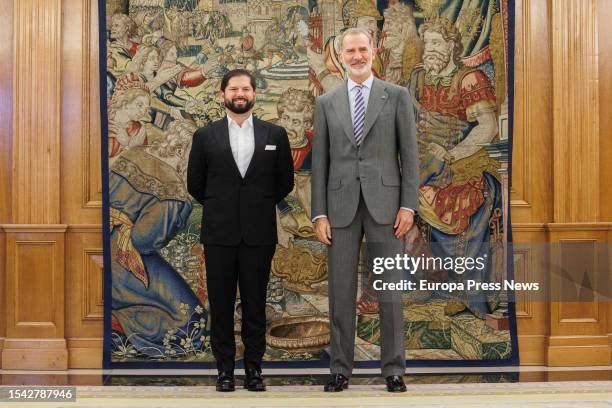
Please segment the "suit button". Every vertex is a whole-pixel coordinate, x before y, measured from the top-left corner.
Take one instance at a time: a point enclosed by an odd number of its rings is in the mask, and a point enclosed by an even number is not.
[[[360,177],[356,177],[356,180],[359,181],[360,179]]]
[[[362,161],[364,159],[361,157],[359,157],[359,161]]]
[[[242,182],[242,185],[246,185],[246,181],[244,179]]]

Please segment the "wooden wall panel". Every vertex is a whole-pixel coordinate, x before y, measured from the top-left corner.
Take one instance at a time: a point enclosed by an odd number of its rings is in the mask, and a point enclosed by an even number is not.
[[[12,0],[11,6],[12,13],[1,18],[12,18],[12,28],[13,52],[10,62],[12,76],[10,101],[11,107],[11,141],[10,218],[1,222],[5,233],[5,271],[4,305],[6,336],[2,351],[2,368],[62,369],[67,366],[67,354],[64,333],[64,234],[67,226],[61,224],[60,190],[61,90],[61,35],[62,19],[61,0]],[[9,153],[4,149],[3,156]]]
[[[10,220],[11,204],[11,169],[12,159],[11,155],[12,149],[12,102],[12,77],[13,44],[10,40],[0,41],[0,59],[3,63],[0,66],[0,98],[2,102],[0,104],[0,223],[5,223]],[[13,33],[12,14],[13,16],[12,2],[6,1],[0,2],[0,35],[5,39],[12,38]],[[2,266],[0,266],[0,271],[2,271]]]
[[[511,202],[513,223],[544,223],[552,220],[552,207],[550,198],[552,181],[552,127],[552,111],[550,103],[552,93],[550,29],[550,6],[548,2],[536,0],[516,0],[515,51],[515,76],[514,129]]]
[[[101,366],[102,350],[103,288],[103,270],[101,228],[97,225],[86,226],[70,227],[67,236],[67,240],[66,313],[67,317],[66,328],[66,336],[68,341],[69,359],[69,368],[93,368]]]
[[[7,260],[6,251],[6,239],[5,234],[2,228],[0,226],[0,299],[3,299],[5,296],[5,273]],[[2,368],[2,352],[4,344],[4,338],[6,334],[6,307],[5,309],[6,302],[0,300],[0,368]]]
[[[531,292],[516,292],[516,308],[520,361],[521,365],[546,365],[546,346],[548,339],[549,322],[548,318],[549,310],[549,304]],[[546,241],[546,235],[543,224],[538,225],[532,224],[517,224],[513,226],[514,243],[513,247],[514,253],[514,271],[516,280],[523,282],[541,281],[541,276],[547,262],[548,254],[545,247],[542,243]],[[545,279],[544,284],[548,283]]]
[[[12,142],[12,75],[13,45],[12,41],[0,41],[0,58],[3,62],[0,66],[0,109],[0,224],[11,222],[11,200]],[[0,4],[0,37],[7,39],[13,37],[13,13],[12,2],[3,0]],[[0,228],[0,299],[3,298],[4,290],[6,259],[5,234],[2,228]],[[6,333],[5,314],[5,302],[0,301],[0,367],[2,367],[1,352],[4,343],[3,339]]]
[[[550,102],[552,96],[550,26],[550,2],[531,0],[516,0],[515,47],[514,128],[511,206],[516,278],[527,281],[544,267],[546,254],[532,252],[538,245],[546,242],[545,223],[552,221],[552,203],[550,198],[552,194],[552,108]],[[540,365],[546,362],[546,346],[549,328],[548,315],[550,306],[545,302],[537,302],[525,292],[517,293],[517,325],[519,336],[519,357],[522,365]]]
[[[2,352],[3,369],[33,368],[40,369],[61,369],[67,367],[67,357],[64,326],[64,302],[65,226],[60,226],[8,225],[3,226],[6,233],[6,268],[7,272],[5,290],[6,332],[7,337]]]
[[[563,247],[573,242],[592,243],[605,243],[609,237],[612,224],[610,219],[602,219],[602,183],[608,175],[600,173],[600,142],[602,138],[600,124],[599,42],[602,35],[599,26],[599,0],[588,0],[577,2],[562,0],[552,0],[551,20],[552,24],[553,98],[553,157],[554,191],[552,197],[554,212],[554,221],[546,225],[550,242]],[[608,334],[608,305],[595,299],[591,302],[551,302],[550,333],[547,354],[548,365],[610,365],[612,352]],[[564,266],[575,281],[580,281],[585,265],[575,265],[555,248],[551,255],[551,262]],[[551,282],[552,291],[556,291],[559,284],[557,278]],[[606,23],[606,34],[610,34],[610,25]],[[589,253],[588,244],[584,250]],[[580,353],[572,352],[578,349]]]
[[[67,292],[66,303],[67,313],[66,334],[69,353],[69,367],[74,368],[91,368],[100,367],[102,363],[102,328],[103,300],[101,204],[102,191],[100,110],[99,105],[98,9],[97,0],[63,0],[64,18],[72,23],[63,26],[62,78],[64,82],[62,104],[63,125],[62,134],[62,172],[66,181],[62,193],[62,218],[69,226],[67,237],[66,284],[71,289]]]
[[[58,224],[60,220],[60,169],[61,87],[60,63],[61,47],[61,0],[14,0],[15,44],[16,53],[14,58],[13,139],[13,159],[14,167],[12,188],[13,212],[13,222],[23,224]]]
[[[550,313],[550,333],[547,352],[547,363],[552,366],[573,365],[610,365],[611,346],[608,336],[608,304],[600,300],[595,293],[593,301],[573,302],[551,302]],[[552,223],[547,226],[550,242],[554,244],[551,257],[553,263],[562,266],[576,282],[581,282],[582,275],[589,266],[589,262],[577,265],[571,258],[571,251],[561,249],[579,243],[584,254],[592,252],[595,259],[596,245],[603,245],[608,242],[610,235],[610,223],[577,224],[571,223]],[[552,291],[558,292],[562,285],[558,279],[553,279],[550,286]]]
[[[53,337],[64,336],[64,322],[63,307],[58,307],[58,301],[63,302],[63,292],[64,244],[62,232],[45,232],[39,231],[25,233],[8,229],[7,240],[7,268],[8,272],[6,284],[7,320],[7,336],[12,337],[32,338],[41,337]],[[52,296],[40,296],[47,293]]]
[[[598,50],[599,76],[599,129],[600,141],[599,145],[600,169],[599,171],[602,176],[599,204],[600,202],[601,216],[602,220],[608,221],[612,220],[612,184],[606,176],[612,174],[612,115],[611,111],[612,103],[612,28],[610,22],[612,22],[612,8],[609,0],[599,0],[600,7],[598,8],[599,22]],[[610,330],[612,333],[612,325],[610,325]]]
[[[62,76],[63,84],[62,107],[63,124],[62,133],[62,172],[64,181],[62,192],[62,221],[70,225],[89,224],[101,224],[102,181],[101,162],[101,144],[99,102],[98,46],[97,0],[64,0],[63,5],[64,18],[72,23],[63,25]]]
[[[597,11],[598,0],[586,0],[578,2],[565,0],[552,0],[552,17],[553,31],[552,42],[553,82],[553,122],[554,138],[553,142],[554,160],[553,164],[554,174],[554,221],[559,223],[578,222],[596,222],[600,220],[599,191],[600,186],[599,173],[599,92],[598,81],[599,69],[597,57],[598,26]]]

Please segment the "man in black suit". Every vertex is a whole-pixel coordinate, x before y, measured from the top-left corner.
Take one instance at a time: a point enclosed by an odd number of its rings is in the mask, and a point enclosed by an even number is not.
[[[201,241],[204,245],[204,250],[211,321],[211,345],[218,367],[217,391],[233,391],[235,387],[233,373],[236,348],[234,338],[234,308],[237,284],[240,290],[242,317],[241,337],[244,344],[245,388],[251,391],[265,391],[261,373],[261,361],[265,351],[266,307],[266,292],[277,236],[275,207],[293,188],[294,179],[293,164],[287,134],[284,128],[253,118],[252,111],[256,96],[255,78],[249,71],[237,69],[227,73],[222,80],[220,94],[224,101],[227,116],[195,132],[188,167],[188,191],[203,207]]]

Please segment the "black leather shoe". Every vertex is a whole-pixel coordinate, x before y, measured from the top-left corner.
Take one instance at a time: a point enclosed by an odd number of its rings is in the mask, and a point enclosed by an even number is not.
[[[249,391],[260,392],[266,391],[266,387],[263,382],[263,378],[261,372],[257,370],[253,369],[246,369],[246,376],[244,384],[244,388]]]
[[[217,378],[216,387],[216,391],[223,392],[230,392],[235,391],[235,384],[233,374],[228,372],[220,372]]]
[[[340,392],[348,388],[348,378],[341,374],[331,374],[327,383],[324,387],[324,392]]]
[[[405,392],[407,391],[406,386],[403,380],[402,376],[396,375],[392,375],[394,376],[390,376],[386,377],[386,381],[387,389],[388,392]]]

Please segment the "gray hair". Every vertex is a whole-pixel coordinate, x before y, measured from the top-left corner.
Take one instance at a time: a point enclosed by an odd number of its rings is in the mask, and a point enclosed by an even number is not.
[[[373,39],[371,34],[367,31],[361,28],[351,27],[341,33],[338,39],[338,43],[337,44],[341,53],[342,49],[343,51],[343,43],[344,39],[346,36],[363,34],[367,37],[370,47],[373,48]]]

